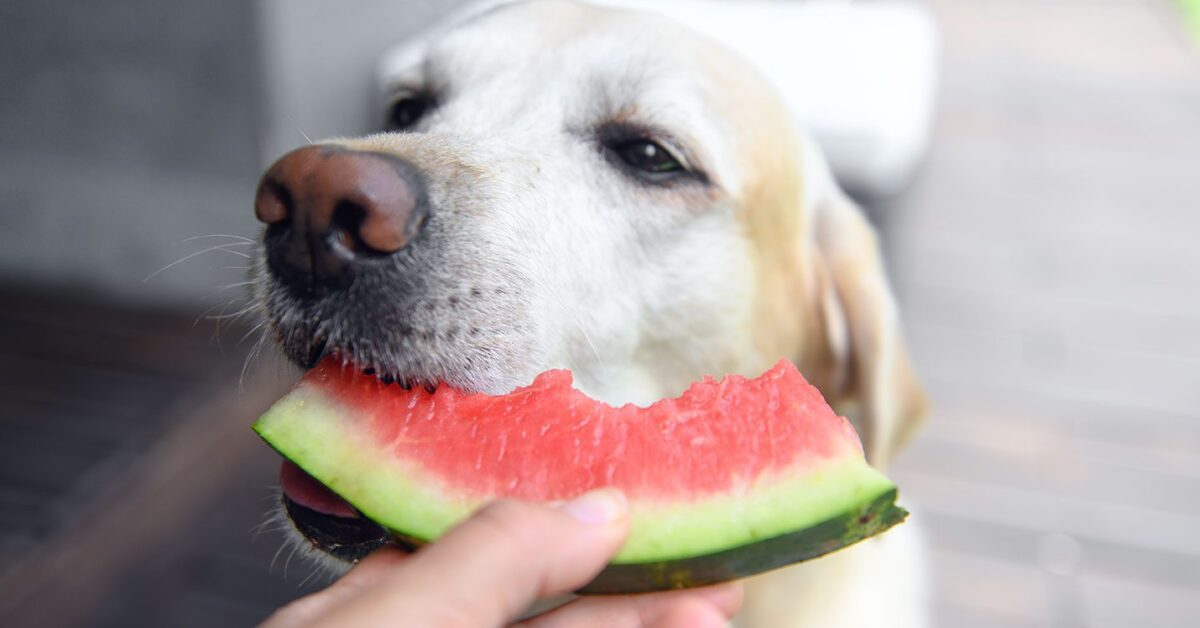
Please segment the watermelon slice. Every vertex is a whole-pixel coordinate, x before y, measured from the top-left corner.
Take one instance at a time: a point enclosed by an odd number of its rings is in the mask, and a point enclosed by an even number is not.
[[[697,586],[743,577],[825,554],[879,533],[903,520],[907,513],[895,505],[895,485],[866,463],[859,440],[849,421],[835,414],[790,362],[782,361],[757,379],[734,376],[695,383],[679,398],[661,400],[648,407],[606,405],[574,389],[569,371],[548,371],[524,388],[499,396],[464,393],[443,385],[432,393],[419,387],[409,391],[326,358],[253,426],[263,439],[310,475],[403,543],[416,545],[436,538],[486,501],[499,497],[544,501],[565,500],[595,487],[619,486],[631,503],[631,533],[615,559],[582,593],[627,593]],[[348,516],[336,506],[310,496],[306,504],[335,516]],[[288,477],[285,465],[285,490],[305,483]]]

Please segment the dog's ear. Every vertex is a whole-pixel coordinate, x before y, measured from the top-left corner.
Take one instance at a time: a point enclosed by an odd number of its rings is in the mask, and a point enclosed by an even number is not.
[[[812,226],[817,255],[821,316],[834,367],[840,376],[830,400],[838,410],[853,421],[862,438],[868,459],[875,466],[884,467],[895,452],[908,441],[923,419],[927,409],[927,399],[912,367],[901,333],[895,301],[885,274],[876,233],[858,206],[831,182],[826,191],[813,199]]]

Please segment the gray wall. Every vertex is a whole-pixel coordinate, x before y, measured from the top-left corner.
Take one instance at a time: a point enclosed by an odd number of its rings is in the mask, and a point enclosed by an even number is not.
[[[148,283],[141,282],[150,273],[193,249],[172,243],[191,236],[218,232],[253,233],[248,206],[259,161],[257,144],[259,99],[253,6],[241,0],[126,0],[102,2],[83,0],[8,0],[0,6],[0,194],[0,278],[65,286],[142,299],[194,298],[221,282],[238,280],[236,272],[222,271],[219,266],[236,265],[237,256],[213,257],[182,265]]]
[[[148,275],[174,261],[224,240],[179,241],[208,234],[257,234],[250,206],[257,176],[267,161],[304,141],[298,127],[314,138],[370,130],[371,86],[375,55],[463,2],[423,0],[109,0],[5,0],[0,3],[0,279],[93,291],[116,298],[194,306],[226,296],[215,289],[243,279],[244,258],[218,251],[195,257],[143,282]]]
[[[425,28],[467,2],[458,0],[260,0],[265,87],[269,112],[265,132],[264,155],[272,159],[288,149],[304,144],[304,134],[315,140],[335,135],[351,135],[378,130],[378,103],[372,102],[376,63],[380,53]]]

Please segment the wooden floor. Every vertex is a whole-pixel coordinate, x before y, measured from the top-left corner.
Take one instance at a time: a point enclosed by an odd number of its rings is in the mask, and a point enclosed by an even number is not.
[[[932,3],[945,29],[945,70],[936,140],[918,183],[900,199],[874,208],[886,232],[887,253],[916,361],[935,401],[935,413],[916,443],[899,461],[895,476],[922,519],[933,553],[937,618],[940,626],[1200,626],[1200,60],[1197,45],[1186,41],[1171,3],[1133,0],[937,0]]]
[[[0,403],[0,552],[0,625],[27,628],[81,626],[249,626],[305,590],[295,569],[287,579],[287,556],[271,563],[281,539],[273,534],[252,535],[273,497],[279,459],[248,429],[251,421],[287,388],[289,371],[261,365],[239,391],[239,372],[250,343],[238,342],[245,329],[227,328],[218,343],[212,321],[198,321],[196,315],[106,305],[98,298],[0,286]]]

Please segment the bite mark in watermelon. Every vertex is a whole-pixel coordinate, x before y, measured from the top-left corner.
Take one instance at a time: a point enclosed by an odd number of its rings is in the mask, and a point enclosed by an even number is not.
[[[903,520],[907,513],[895,505],[896,489],[889,480],[866,463],[859,440],[848,420],[838,416],[790,362],[783,361],[756,379],[733,376],[694,383],[681,397],[661,400],[648,407],[607,405],[574,389],[569,371],[548,371],[528,386],[500,396],[464,393],[443,385],[432,393],[419,388],[409,391],[326,359],[253,426],[280,453],[405,543],[432,541],[487,501],[504,496],[537,501],[561,501],[597,487],[614,486],[624,491],[631,505],[631,530],[627,542],[608,567],[582,593],[625,593],[697,586],[751,575],[831,552],[881,532]]]

